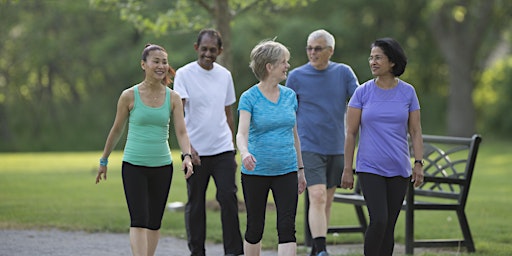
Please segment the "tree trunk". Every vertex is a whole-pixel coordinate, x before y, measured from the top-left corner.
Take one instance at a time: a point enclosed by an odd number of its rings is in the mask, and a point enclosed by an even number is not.
[[[2,146],[0,149],[5,150],[15,150],[15,145],[12,145],[12,135],[10,131],[7,113],[6,106],[5,104],[0,103],[0,141],[2,141]]]
[[[216,29],[220,32],[223,40],[223,53],[219,57],[218,62],[229,70],[232,70],[233,64],[232,50],[231,43],[231,28],[230,24],[233,17],[230,12],[228,0],[215,0],[214,12],[215,12],[213,16]]]
[[[479,72],[476,64],[477,60],[477,52],[481,47],[485,33],[491,21],[492,10],[494,3],[492,0],[471,2],[470,0],[463,0],[458,2],[458,6],[445,4],[432,16],[430,29],[442,52],[448,67],[449,77],[449,88],[447,116],[447,131],[448,135],[459,136],[469,136],[476,132],[476,125],[475,110],[472,97],[475,81],[474,75]],[[456,20],[454,14],[454,8],[462,6],[467,10],[462,19]]]
[[[470,68],[462,63],[463,60],[458,60],[456,61],[452,61],[448,63],[449,75],[449,80],[450,84],[449,88],[447,116],[447,129],[448,135],[457,136],[470,136],[476,132],[475,110],[472,98],[472,94],[474,87],[474,83]]]

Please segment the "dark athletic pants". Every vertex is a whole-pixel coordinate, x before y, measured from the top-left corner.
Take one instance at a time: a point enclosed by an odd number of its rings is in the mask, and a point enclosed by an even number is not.
[[[152,230],[160,230],[161,223],[167,200],[171,183],[173,170],[173,164],[159,167],[153,167],[137,166],[123,161],[122,168],[122,176],[125,195],[130,215],[131,222],[130,227],[146,228]]]
[[[284,175],[274,176],[266,176],[248,175],[242,174],[242,183],[247,215],[247,223],[245,236],[245,240],[251,244],[255,244],[261,241],[265,224],[265,218],[268,195],[270,190],[272,191],[277,213],[277,222],[278,240],[279,244],[291,242],[296,242],[295,220],[296,216],[298,199],[298,183],[297,172],[292,172]]]
[[[409,178],[405,178],[400,176],[394,177],[385,177],[368,173],[359,172],[358,174],[361,184],[363,194],[365,198],[370,218],[368,229],[366,230],[364,242],[364,252],[365,256],[390,256],[393,254],[394,242],[394,235],[395,225],[400,212],[401,208],[408,186]]]
[[[233,150],[213,156],[201,156],[201,166],[194,165],[194,174],[187,180],[188,200],[185,210],[185,218],[188,241],[188,246],[193,256],[197,255],[201,256],[205,255],[206,223],[206,209],[205,204],[207,187],[212,176],[216,186],[216,199],[219,203],[221,208],[221,217],[223,233],[223,241],[225,254],[230,254],[239,255],[243,254],[243,242],[241,236],[238,213],[237,187],[235,182],[236,164]]]

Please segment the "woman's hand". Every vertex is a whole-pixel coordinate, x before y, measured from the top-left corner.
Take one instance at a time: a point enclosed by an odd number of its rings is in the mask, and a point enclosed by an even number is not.
[[[305,178],[304,169],[299,169],[298,172],[298,194],[300,194],[304,192],[307,186],[307,183]]]
[[[98,184],[102,178],[101,176],[103,175],[103,179],[106,180],[107,178],[107,166],[104,166],[100,165],[99,168],[98,173],[96,179],[96,184]]]
[[[246,169],[250,171],[254,170],[254,169],[256,165],[256,160],[253,155],[249,153],[244,153],[246,154],[242,154],[242,163],[245,169]]]
[[[411,182],[414,182],[414,187],[418,187],[423,184],[424,176],[423,168],[422,165],[418,164],[415,164],[413,170],[412,175]]]

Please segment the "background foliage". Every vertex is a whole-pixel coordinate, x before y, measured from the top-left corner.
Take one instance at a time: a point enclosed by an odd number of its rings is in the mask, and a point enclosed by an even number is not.
[[[199,27],[166,28],[165,33],[155,33],[150,29],[142,30],[126,19],[130,12],[95,7],[85,0],[71,1],[35,1],[8,1],[0,1],[0,91],[0,151],[76,151],[101,149],[113,121],[118,97],[122,90],[143,80],[139,57],[144,44],[150,42],[166,46],[171,64],[176,68],[196,59],[193,47]],[[352,65],[361,83],[371,78],[367,60],[370,42],[379,37],[390,36],[401,42],[409,58],[408,68],[402,78],[416,87],[422,106],[422,118],[424,133],[446,134],[447,98],[458,94],[449,90],[449,71],[437,42],[430,32],[429,22],[439,1],[374,0],[370,1],[344,0],[319,0],[315,1],[295,1],[296,5],[279,8],[254,8],[246,10],[231,20],[231,51],[233,62],[232,71],[238,96],[257,81],[248,67],[249,53],[253,46],[263,39],[273,38],[289,47],[292,54],[290,62],[292,69],[307,62],[304,49],[307,35],[315,29],[325,28],[336,36],[336,49],[332,60]],[[511,107],[512,90],[508,84],[512,79],[510,75],[510,24],[503,30],[491,29],[481,36],[487,39],[480,49],[473,77],[476,85],[473,95],[477,131],[487,137],[511,137],[512,116],[506,113]],[[169,0],[150,0],[140,14],[156,18],[169,7]],[[192,21],[206,19],[202,26],[213,26],[207,11],[196,8],[197,12]],[[512,4],[506,1],[492,0],[494,4],[504,10]],[[449,1],[449,3],[462,6],[471,0]],[[103,1],[129,4],[137,1]],[[458,10],[479,11],[474,9],[454,8]]]

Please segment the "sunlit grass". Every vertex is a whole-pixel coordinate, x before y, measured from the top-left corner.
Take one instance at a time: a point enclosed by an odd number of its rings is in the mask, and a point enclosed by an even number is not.
[[[0,153],[0,228],[34,229],[45,228],[57,228],[65,230],[82,230],[92,232],[129,232],[129,218],[124,196],[120,171],[122,154],[116,151],[112,155],[109,162],[108,181],[95,185],[95,178],[100,152],[61,153]],[[468,204],[466,210],[477,249],[475,256],[486,255],[509,255],[512,250],[512,219],[510,215],[512,208],[512,201],[508,198],[512,193],[512,185],[509,175],[512,164],[512,143],[504,141],[491,142],[484,139],[477,161]],[[418,238],[445,237],[449,238],[461,236],[455,214],[446,212],[419,212],[416,216],[416,234]],[[165,211],[161,233],[182,238],[186,237],[183,211]],[[186,185],[180,166],[178,152],[173,152],[175,161],[175,170],[168,202],[178,201],[186,202]],[[357,222],[353,207],[347,205],[335,204],[332,216],[333,223],[348,224]],[[277,244],[277,236],[275,224],[275,211],[268,210],[263,245],[267,248],[275,248]],[[220,212],[211,210],[208,214],[207,236],[210,241],[221,242]],[[329,235],[328,242],[332,244],[359,243],[363,241],[361,234]],[[299,243],[303,243],[304,219],[303,194],[299,202],[297,218],[297,237]],[[397,243],[404,243],[404,216],[402,212],[396,230]],[[207,200],[214,200],[215,189],[211,181]],[[245,212],[240,212],[241,229],[243,234],[245,228]],[[417,255],[444,255],[435,252]],[[239,200],[243,199],[239,184]]]

